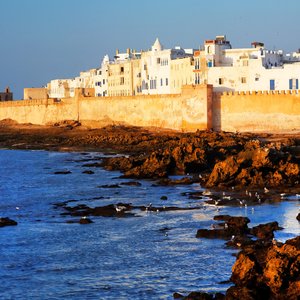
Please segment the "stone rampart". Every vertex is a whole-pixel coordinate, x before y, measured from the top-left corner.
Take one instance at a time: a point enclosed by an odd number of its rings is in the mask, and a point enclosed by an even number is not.
[[[213,128],[216,130],[233,131],[238,131],[242,132],[247,131],[253,132],[255,131],[274,132],[300,130],[300,93],[296,90],[289,91],[264,91],[242,92],[236,92],[214,93],[213,99]]]
[[[114,124],[168,128],[183,131],[192,131],[209,129],[229,131],[249,131],[253,132],[257,131],[272,132],[300,130],[300,93],[296,91],[266,91],[213,93],[212,85],[203,85],[201,86],[184,86],[181,94],[167,95],[149,95],[114,97],[89,97],[80,89],[76,90],[75,98],[53,99],[37,99],[17,101],[9,101],[0,103],[0,120],[7,119],[12,119],[20,123],[29,123],[42,125],[67,120],[78,120],[84,125],[94,128]]]
[[[12,119],[20,123],[28,123],[44,125],[49,123],[53,123],[65,120],[78,120],[83,124],[92,127],[98,127],[115,124],[158,127],[186,131],[194,131],[198,129],[207,129],[211,127],[212,86],[208,85],[201,86],[185,86],[182,90],[182,94],[170,95],[154,95],[111,97],[85,97],[80,88],[77,90],[74,98],[65,98],[60,100],[52,99],[37,99],[18,101],[11,101],[4,104],[0,103],[0,120],[5,119]]]

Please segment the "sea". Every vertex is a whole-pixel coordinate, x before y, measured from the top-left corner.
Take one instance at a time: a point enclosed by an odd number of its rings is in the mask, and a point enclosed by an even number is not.
[[[284,229],[276,233],[276,239],[282,241],[297,236],[300,231],[300,226],[296,218],[299,211],[299,195],[290,195],[277,203],[243,207],[218,207],[204,203],[210,196],[191,198],[188,194],[204,191],[200,184],[168,186],[161,186],[151,180],[139,180],[140,186],[120,185],[131,180],[121,178],[122,173],[99,168],[83,167],[86,162],[98,162],[106,155],[102,153],[57,152],[2,149],[0,153],[0,217],[8,217],[18,222],[18,226],[8,226],[0,228],[0,299],[173,299],[173,293],[177,292],[185,295],[192,291],[225,292],[230,285],[229,279],[237,250],[225,247],[225,240],[196,238],[196,231],[201,228],[208,228],[215,223],[213,216],[220,214],[249,217],[252,226],[276,220]],[[69,201],[70,205],[85,204],[92,207],[121,203],[129,203],[136,205],[170,206],[196,208],[192,210],[178,210],[162,212],[137,211],[127,217],[90,217],[93,223],[84,225],[78,223],[79,217],[65,216],[63,208],[54,204]],[[95,174],[84,174],[84,170],[92,170]],[[67,174],[54,174],[66,171],[71,171]]]

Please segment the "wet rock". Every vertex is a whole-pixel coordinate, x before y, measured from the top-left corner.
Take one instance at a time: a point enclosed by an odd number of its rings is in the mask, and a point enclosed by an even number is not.
[[[261,224],[252,228],[250,231],[250,233],[260,239],[272,239],[274,236],[274,231],[284,229],[281,227],[279,227],[278,222],[274,221],[276,222],[270,222],[265,224]]]
[[[223,300],[225,299],[225,295],[221,294],[222,293],[211,294],[203,292],[199,292],[195,291],[194,292],[190,292],[187,296],[183,296],[182,294],[176,293],[173,294],[173,298],[175,299],[194,300]]]
[[[7,217],[1,217],[0,220],[0,227],[9,226],[14,226],[18,224],[17,222]]]
[[[86,170],[81,173],[85,174],[94,174],[94,172],[90,170]]]
[[[79,222],[81,224],[90,224],[94,222],[90,219],[86,217],[82,217]]]
[[[296,218],[300,223],[300,214],[299,212]]]
[[[300,295],[300,243],[300,236],[289,240],[284,244],[269,242],[261,242],[245,248],[239,253],[236,261],[232,269],[231,281],[236,285],[227,291],[226,298],[231,299],[298,299]]]
[[[131,186],[139,186],[143,185],[139,182],[135,181],[130,181],[128,182],[124,182],[120,183],[120,185]]]
[[[181,294],[176,292],[174,293],[173,294],[173,298],[176,299],[182,299],[185,297]]]
[[[65,174],[71,174],[72,172],[68,170],[64,170],[60,171],[57,171],[53,173],[56,174],[60,174],[64,175]]]
[[[160,199],[163,200],[167,200],[169,198],[166,196],[161,196]]]
[[[87,205],[83,204],[72,207],[65,206],[64,209],[68,211],[68,213],[63,213],[62,215],[80,216],[84,217],[89,216],[115,217],[124,217],[132,215],[133,214],[127,213],[132,210],[132,206],[129,204],[119,203],[115,205],[113,204],[112,204],[104,206],[101,206],[93,208],[87,206]]]
[[[247,234],[249,230],[247,225],[250,221],[248,218],[244,217],[235,217],[227,215],[220,215],[214,217],[214,220],[223,221],[224,221],[224,223],[213,225],[214,229],[199,229],[197,232],[196,237],[198,238],[202,237],[209,238],[215,238],[228,239],[238,235],[243,235]]]

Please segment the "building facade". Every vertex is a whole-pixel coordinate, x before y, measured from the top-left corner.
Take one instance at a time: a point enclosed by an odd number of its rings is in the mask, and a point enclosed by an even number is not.
[[[94,97],[119,96],[179,94],[184,85],[191,85],[212,84],[215,92],[238,91],[283,90],[298,90],[300,75],[300,52],[285,54],[280,50],[275,51],[267,50],[263,43],[255,42],[248,48],[233,48],[225,36],[218,36],[214,39],[205,41],[203,46],[198,50],[176,47],[169,49],[165,49],[157,38],[149,50],[139,52],[129,49],[121,54],[118,49],[112,61],[105,55],[100,67],[83,72],[77,77],[70,79],[56,79],[47,84],[48,98],[58,98],[73,97],[76,88],[94,89]]]
[[[6,87],[4,91],[5,92],[0,92],[0,101],[9,101],[13,100],[13,93],[11,92],[9,87]]]

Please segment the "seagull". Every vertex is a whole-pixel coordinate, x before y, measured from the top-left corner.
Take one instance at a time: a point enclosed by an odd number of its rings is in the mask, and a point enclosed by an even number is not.
[[[218,205],[220,201],[221,200],[215,200],[215,205]]]
[[[115,210],[118,212],[121,212],[126,210],[126,207],[124,206],[115,206]]]

